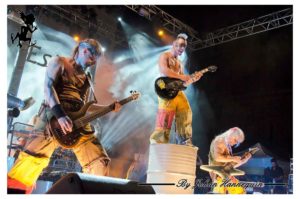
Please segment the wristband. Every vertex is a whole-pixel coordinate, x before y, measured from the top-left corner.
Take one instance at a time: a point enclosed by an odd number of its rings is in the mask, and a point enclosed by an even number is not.
[[[57,119],[62,118],[60,117],[65,117],[66,115],[65,111],[63,110],[60,104],[57,104],[51,108],[52,112]]]

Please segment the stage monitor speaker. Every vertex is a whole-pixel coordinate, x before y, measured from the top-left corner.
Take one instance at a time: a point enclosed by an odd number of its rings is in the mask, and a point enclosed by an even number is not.
[[[97,176],[79,173],[70,173],[63,177],[59,180],[48,190],[47,194],[156,194],[152,186],[146,185],[147,186],[141,185],[140,186],[138,182],[122,179],[109,177]]]
[[[25,194],[26,193],[25,190],[16,189],[10,188],[7,189],[7,194]]]

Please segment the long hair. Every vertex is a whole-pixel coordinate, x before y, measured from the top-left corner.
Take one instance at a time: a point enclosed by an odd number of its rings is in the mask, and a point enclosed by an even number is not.
[[[232,127],[234,128],[231,128],[226,131],[218,136],[216,137],[221,137],[223,138],[235,135],[238,136],[239,140],[238,140],[240,143],[244,141],[245,137],[244,133],[241,129],[237,127]]]
[[[98,55],[101,56],[102,52],[102,47],[101,45],[97,40],[88,38],[87,39],[81,40],[76,46],[73,50],[72,54],[72,58],[75,60],[77,56],[79,49],[81,43],[87,43],[93,47]]]

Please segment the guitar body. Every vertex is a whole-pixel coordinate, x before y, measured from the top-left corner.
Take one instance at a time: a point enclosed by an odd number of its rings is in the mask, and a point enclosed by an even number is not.
[[[155,80],[155,91],[158,96],[165,99],[169,100],[174,99],[177,95],[179,91],[184,90],[186,89],[188,85],[195,82],[199,80],[200,79],[195,78],[195,75],[199,72],[201,72],[203,74],[207,72],[214,72],[218,69],[217,68],[216,66],[210,66],[200,71],[198,71],[189,76],[192,78],[187,82],[185,82],[181,80],[176,78],[164,77],[160,77]]]
[[[220,166],[216,165],[201,165],[200,168],[201,169],[208,172],[212,172],[216,174],[222,178],[223,179],[228,178],[232,176],[238,176],[245,175],[245,172],[241,170],[235,168],[236,164],[235,162],[228,162],[223,165]],[[241,158],[242,159],[244,159],[249,152],[252,155],[256,153],[259,149],[260,148],[250,148],[249,151],[244,154]]]
[[[96,102],[92,101],[85,104],[79,111],[75,112],[69,112],[68,115],[72,121],[73,125],[72,132],[68,132],[67,134],[64,134],[57,119],[53,116],[47,126],[50,132],[56,140],[62,147],[67,148],[72,148],[77,145],[81,136],[93,133],[93,132],[85,130],[85,126],[90,122],[114,110],[115,108],[115,102],[107,106],[98,106],[92,110],[89,108]],[[124,99],[118,102],[121,106],[133,100],[137,100],[141,94],[135,91],[131,91],[131,96]]]
[[[229,165],[223,166],[219,166],[205,165],[201,165],[200,168],[208,172],[212,172],[216,174],[222,178],[223,179],[229,178],[231,176],[240,176],[245,175],[245,172],[241,170],[233,168],[233,166]]]
[[[167,77],[160,77],[156,79],[155,84],[155,91],[159,97],[170,100],[176,97],[179,91],[186,89],[186,88],[183,81],[179,79]]]
[[[90,132],[83,131],[85,130],[81,127],[78,128],[73,122],[73,131],[66,134],[64,134],[55,116],[53,116],[50,120],[49,129],[51,133],[61,146],[65,148],[71,148],[75,146],[78,142],[82,134],[87,134]],[[80,110],[76,112],[72,112],[68,113],[68,115],[72,121],[73,121],[86,115],[87,111],[89,108],[94,102],[93,101],[84,105]]]

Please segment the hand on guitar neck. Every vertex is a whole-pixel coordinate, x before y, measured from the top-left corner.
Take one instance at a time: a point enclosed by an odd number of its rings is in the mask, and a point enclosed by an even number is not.
[[[119,112],[121,109],[122,106],[117,100],[114,105],[115,105],[113,112],[114,111],[115,112]]]
[[[210,66],[200,71],[195,72],[191,75],[187,75],[181,74],[174,77],[166,76],[168,77],[160,77],[155,80],[155,91],[159,97],[170,100],[170,99],[174,99],[177,95],[179,91],[184,90],[191,84],[197,81],[202,77],[204,73],[209,72],[214,72],[218,69],[217,68],[216,66]]]
[[[184,82],[184,86],[186,86],[186,87],[191,84],[199,80],[200,80],[200,79],[203,75],[204,74],[200,71],[198,71],[194,73],[193,74],[188,76],[189,78]]]
[[[189,75],[189,78],[185,80],[186,79],[182,79],[180,80],[184,81],[184,86],[186,87],[193,83],[197,81],[202,77],[204,73],[209,72],[215,72],[217,69],[217,67],[213,65],[211,66],[210,66],[202,70],[194,72],[193,74]]]
[[[73,123],[71,119],[67,116],[63,117],[62,117],[58,119],[58,122],[62,130],[65,135],[72,132],[73,128]],[[113,112],[119,112],[121,110],[122,106],[118,101],[115,101],[114,106]],[[92,105],[95,107],[99,106],[97,107],[104,107],[96,104]]]
[[[134,91],[130,91],[131,95],[126,98],[108,105],[104,106],[95,105],[95,101],[91,101],[84,104],[78,111],[72,112],[68,112],[68,116],[61,117],[57,120],[55,115],[51,118],[48,124],[49,131],[62,147],[67,148],[71,148],[75,146],[83,135],[93,133],[93,131],[85,130],[85,126],[92,121],[107,114],[112,111],[117,112],[121,109],[122,106],[134,100],[136,100],[140,97],[140,93]]]
[[[234,168],[236,168],[246,163],[247,161],[248,163],[248,160],[252,157],[251,153],[247,152],[243,157],[240,157],[240,161],[236,162],[237,164],[234,165]]]

